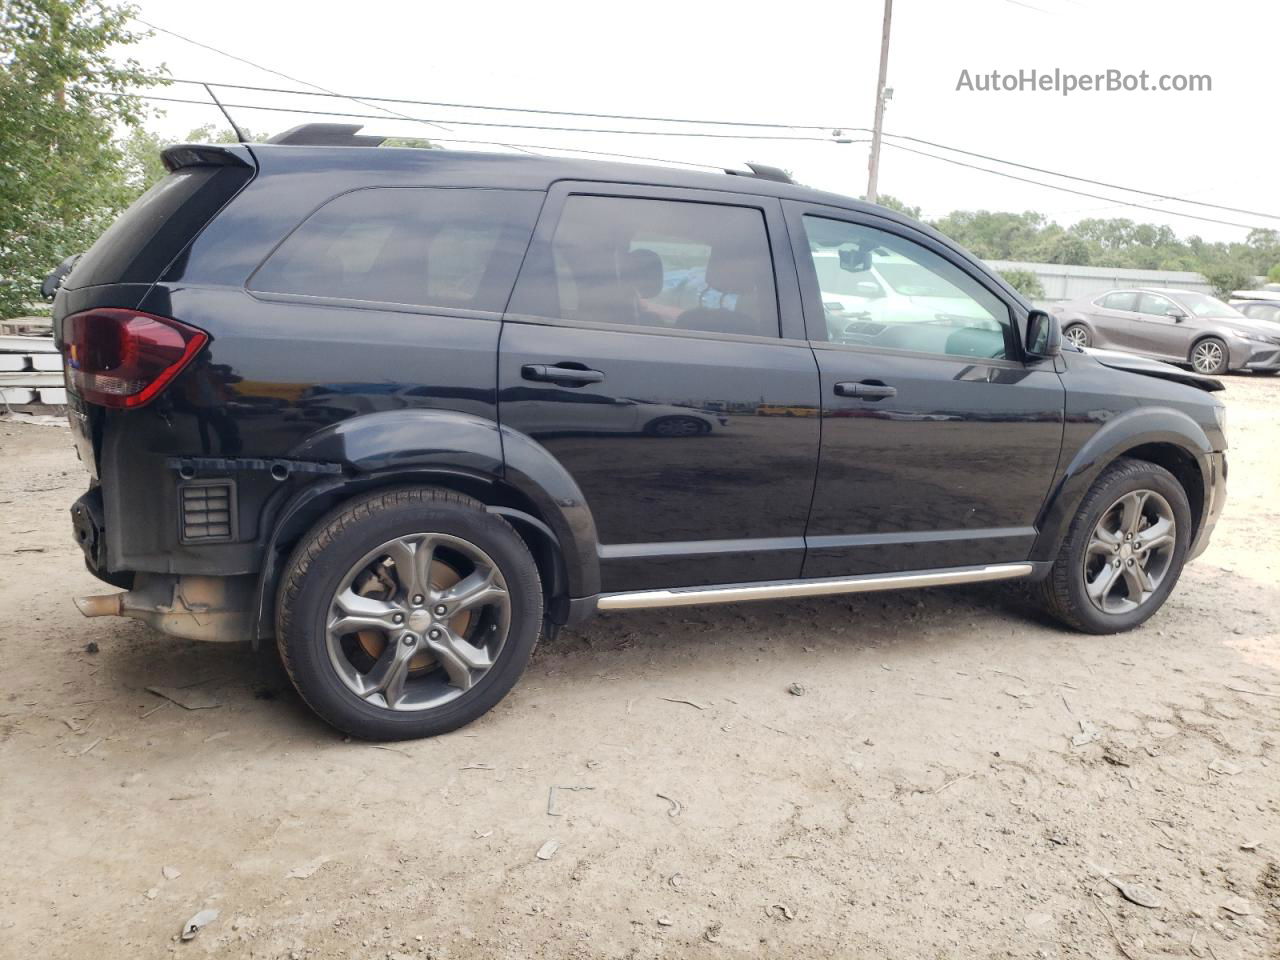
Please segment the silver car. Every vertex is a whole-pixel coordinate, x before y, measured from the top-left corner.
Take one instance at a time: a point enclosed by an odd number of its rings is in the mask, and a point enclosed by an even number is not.
[[[1280,372],[1280,324],[1251,318],[1213,296],[1185,290],[1164,288],[1135,288],[1117,290],[1049,308],[1060,320],[1065,341],[1077,346],[1106,348],[1191,366],[1199,373],[1215,375],[1243,369],[1270,375]]]

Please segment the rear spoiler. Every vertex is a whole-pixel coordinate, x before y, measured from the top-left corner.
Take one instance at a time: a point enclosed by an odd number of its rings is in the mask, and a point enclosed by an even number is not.
[[[251,153],[241,145],[176,144],[162,150],[161,156],[165,166],[171,173],[186,167],[203,166],[224,166],[254,168],[255,164]]]

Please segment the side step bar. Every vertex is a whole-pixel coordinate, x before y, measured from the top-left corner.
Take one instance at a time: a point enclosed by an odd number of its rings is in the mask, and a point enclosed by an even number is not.
[[[833,578],[791,580],[748,584],[703,586],[605,594],[598,597],[597,610],[624,610],[842,594],[996,581],[1029,576],[1034,570],[1032,563],[1008,564],[952,568],[923,572],[880,574]]]

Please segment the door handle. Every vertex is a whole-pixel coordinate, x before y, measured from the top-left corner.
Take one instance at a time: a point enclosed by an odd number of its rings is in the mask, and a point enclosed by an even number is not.
[[[896,388],[875,380],[865,380],[860,382],[839,382],[835,384],[834,391],[836,395],[874,401],[897,396]]]
[[[521,376],[527,380],[549,382],[567,386],[579,386],[603,382],[604,372],[579,366],[572,367],[562,365],[526,364],[521,367]]]

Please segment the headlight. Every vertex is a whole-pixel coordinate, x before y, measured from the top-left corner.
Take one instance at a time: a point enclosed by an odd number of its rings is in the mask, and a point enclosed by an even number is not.
[[[1257,343],[1269,345],[1273,342],[1271,338],[1263,334],[1259,334],[1233,331],[1232,334],[1237,338],[1253,343]]]

